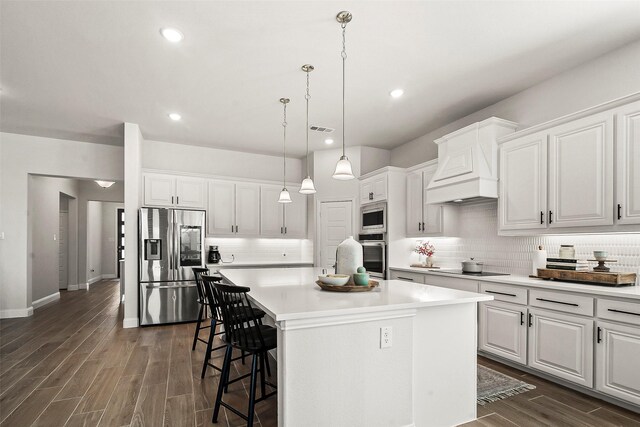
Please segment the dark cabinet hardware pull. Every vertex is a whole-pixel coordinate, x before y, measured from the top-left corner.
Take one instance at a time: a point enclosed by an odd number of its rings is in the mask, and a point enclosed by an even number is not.
[[[425,223],[423,221],[422,223],[422,231],[426,231],[425,227]]]
[[[171,196],[171,203],[174,204],[174,196]]]
[[[540,224],[544,224],[544,212],[542,211],[540,211]]]
[[[287,228],[285,225],[284,229],[284,233],[287,234]]]
[[[421,223],[420,222],[418,223],[419,231],[421,231]]]
[[[238,231],[238,227],[236,224],[235,228],[236,234]]]
[[[528,318],[528,326],[531,327],[533,326],[532,317],[533,317],[531,313],[529,313]]]
[[[231,230],[233,234],[234,231],[234,225],[231,225]]]
[[[622,217],[621,215],[621,211],[622,207],[621,204],[617,204],[617,218],[619,221]]]
[[[285,228],[281,227],[281,234],[284,234],[284,229]]]
[[[520,325],[524,325],[524,312],[520,312],[521,316],[520,317]]]
[[[636,316],[640,316],[640,313],[637,313],[620,310],[614,309],[608,309],[608,311],[624,314],[632,315]]]
[[[485,293],[495,294],[508,296],[515,297],[517,296],[514,294],[507,293],[495,291],[485,290]]]
[[[176,204],[179,204],[179,196],[176,196]]]
[[[398,276],[398,279],[412,281],[414,281],[414,279],[400,276]]]
[[[370,192],[369,195],[369,200],[373,200],[373,192]]]
[[[536,300],[546,302],[559,304],[578,307],[580,306],[578,304],[565,302],[560,301],[556,301],[542,298],[536,298]]]
[[[549,223],[551,224],[553,222],[552,217],[553,214],[551,210],[549,212]]]
[[[597,327],[597,343],[600,343],[602,340],[602,335],[601,337],[602,329],[599,327]]]

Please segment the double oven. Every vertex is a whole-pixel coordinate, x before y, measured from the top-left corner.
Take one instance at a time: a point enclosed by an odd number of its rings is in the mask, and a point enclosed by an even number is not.
[[[359,240],[363,247],[363,263],[365,268],[371,277],[386,279],[387,259],[387,247],[385,239],[385,234],[359,234]]]

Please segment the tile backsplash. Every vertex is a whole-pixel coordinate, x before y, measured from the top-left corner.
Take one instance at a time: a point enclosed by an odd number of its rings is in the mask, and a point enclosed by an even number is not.
[[[233,254],[235,262],[242,263],[279,262],[306,262],[313,263],[313,241],[306,239],[277,239],[255,238],[205,238],[206,249],[207,254],[210,245],[218,246],[223,261],[227,262],[231,261]]]
[[[532,252],[541,244],[550,256],[557,256],[561,244],[574,244],[577,258],[593,259],[593,250],[604,250],[608,252],[609,257],[619,262],[610,264],[611,271],[640,273],[640,234],[558,235],[550,236],[510,237],[497,235],[497,201],[492,201],[460,206],[460,230],[459,237],[441,237],[414,239],[407,239],[407,256],[410,263],[417,262],[417,255],[411,252],[417,241],[428,240],[434,244],[436,249],[434,260],[435,264],[447,268],[460,268],[460,262],[471,257],[484,263],[484,270],[521,275],[531,275],[531,262]]]

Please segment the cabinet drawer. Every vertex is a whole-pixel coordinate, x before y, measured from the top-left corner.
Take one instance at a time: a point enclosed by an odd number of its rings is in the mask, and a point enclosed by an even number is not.
[[[538,307],[559,311],[587,316],[594,316],[594,299],[590,297],[563,293],[532,289],[529,294],[530,298],[529,306]]]
[[[471,292],[478,292],[478,281],[454,277],[445,277],[433,275],[425,275],[424,284],[430,285],[452,289],[461,290]]]
[[[390,275],[392,280],[401,280],[419,283],[424,283],[424,275],[421,274],[408,272],[391,270]]]
[[[631,324],[640,325],[640,303],[603,299],[598,299],[596,311],[598,319],[607,319]]]
[[[480,282],[480,293],[486,293],[492,295],[496,301],[501,301],[524,305],[527,305],[527,289],[525,288],[500,284],[484,282]]]

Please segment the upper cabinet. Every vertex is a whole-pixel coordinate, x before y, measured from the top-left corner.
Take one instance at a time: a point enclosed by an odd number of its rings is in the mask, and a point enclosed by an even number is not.
[[[261,192],[260,217],[260,235],[266,237],[297,238],[306,238],[307,232],[307,196],[299,193],[299,188],[288,188],[292,202],[285,204],[279,203],[278,200],[282,187],[273,185],[261,185]]]
[[[206,180],[199,178],[160,174],[144,174],[144,206],[168,206],[175,207],[204,209],[206,204],[205,202],[206,190]]]
[[[260,184],[211,180],[209,186],[208,215],[207,219],[208,225],[207,231],[209,235],[223,236],[227,235],[248,236],[258,236],[260,228],[259,220],[260,196]]]
[[[363,205],[370,203],[385,201],[387,200],[387,176],[385,173],[380,175],[365,179],[360,184],[360,204]]]
[[[636,102],[620,108],[616,112],[617,173],[616,178],[617,198],[615,208],[617,221],[621,224],[640,224],[640,102]]]

